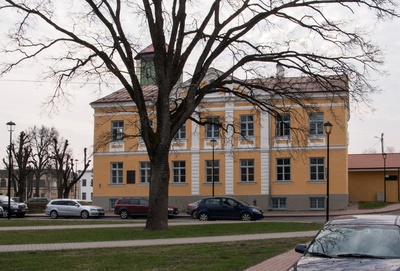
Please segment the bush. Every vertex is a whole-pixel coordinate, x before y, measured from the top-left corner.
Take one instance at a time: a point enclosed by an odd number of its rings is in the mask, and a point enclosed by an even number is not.
[[[48,204],[45,202],[30,202],[26,203],[28,206],[28,213],[44,213],[45,207]]]

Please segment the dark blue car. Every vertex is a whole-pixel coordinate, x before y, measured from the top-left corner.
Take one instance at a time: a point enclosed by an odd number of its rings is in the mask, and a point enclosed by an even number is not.
[[[263,210],[258,207],[250,205],[245,202],[229,197],[208,197],[202,199],[199,203],[197,209],[197,217],[200,221],[215,220],[239,220],[246,221],[264,219]]]

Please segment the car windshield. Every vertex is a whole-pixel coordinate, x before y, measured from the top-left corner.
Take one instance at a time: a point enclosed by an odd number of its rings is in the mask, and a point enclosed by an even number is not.
[[[344,257],[367,258],[400,258],[400,231],[398,226],[378,225],[359,226],[345,225],[326,227],[319,233],[307,249],[306,255],[320,257],[324,254],[324,257]]]

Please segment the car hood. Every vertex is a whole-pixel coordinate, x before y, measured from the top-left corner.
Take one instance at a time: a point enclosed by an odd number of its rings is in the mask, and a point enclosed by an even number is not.
[[[308,257],[302,257],[296,264],[294,269],[289,269],[291,270],[304,271],[302,270],[313,271],[327,270],[334,271],[346,271],[350,270],[355,271],[396,271],[394,270],[400,271],[400,259],[371,259],[349,258],[336,258],[328,259],[330,258]]]

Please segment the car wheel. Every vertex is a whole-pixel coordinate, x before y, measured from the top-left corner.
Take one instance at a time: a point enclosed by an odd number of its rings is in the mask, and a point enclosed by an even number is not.
[[[194,210],[191,215],[193,219],[196,219],[197,217],[197,212],[198,211]]]
[[[241,216],[241,220],[244,221],[251,221],[252,219],[252,217],[250,213],[246,212],[244,212]]]
[[[8,210],[4,210],[3,213],[3,217],[6,218],[8,217]]]
[[[58,214],[57,211],[54,210],[50,212],[50,216],[53,220],[54,219],[58,218]]]
[[[208,221],[209,219],[209,215],[206,213],[201,213],[198,215],[198,219],[201,221]]]
[[[88,211],[82,211],[81,214],[81,218],[86,219],[90,216],[89,215]]]
[[[127,211],[126,210],[122,210],[120,213],[120,217],[123,219],[127,219],[129,215]]]

